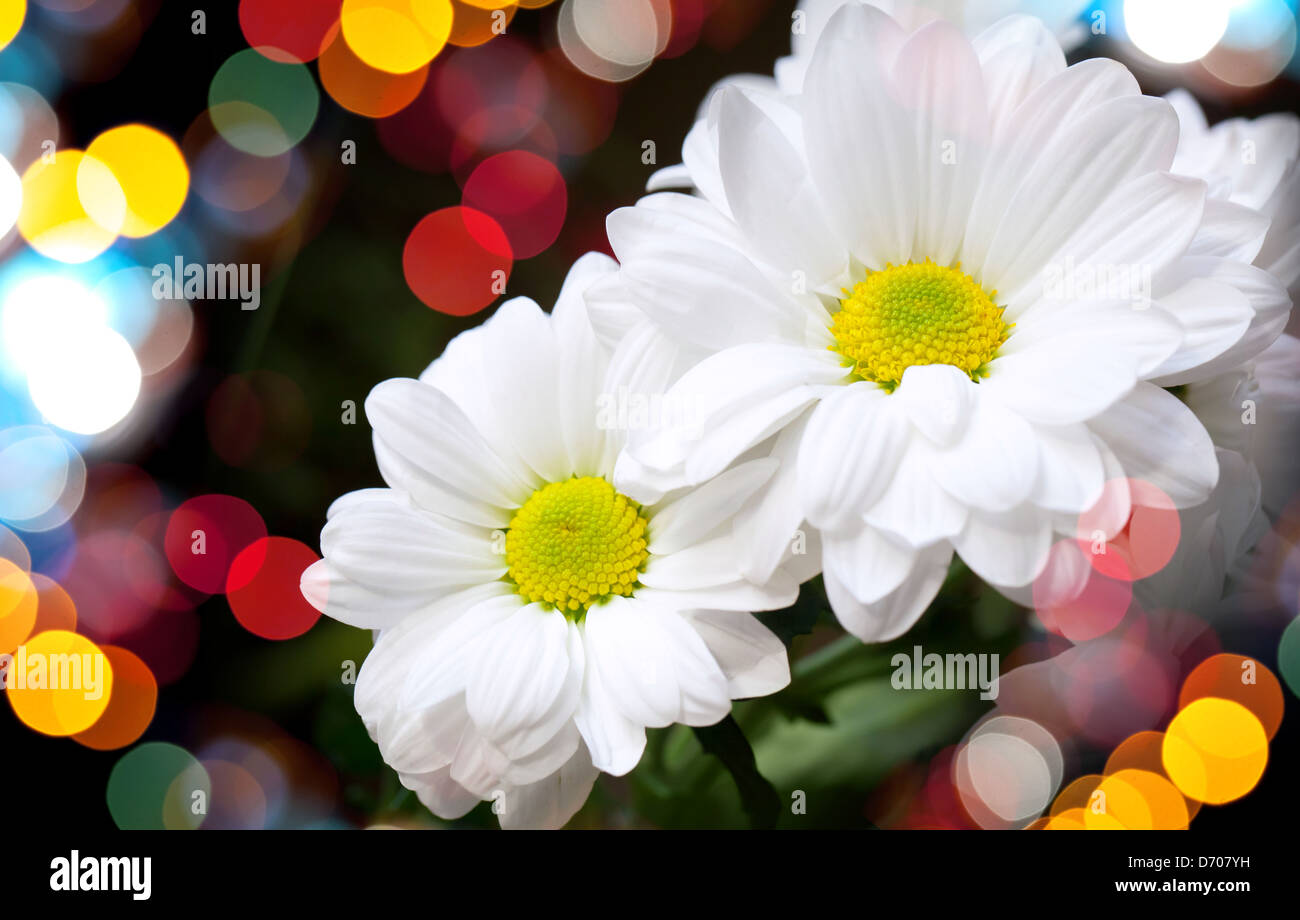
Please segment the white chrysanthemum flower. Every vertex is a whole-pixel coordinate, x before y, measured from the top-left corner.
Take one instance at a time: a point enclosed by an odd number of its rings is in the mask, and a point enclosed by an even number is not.
[[[814,51],[829,20],[845,5],[868,5],[886,12],[909,33],[938,19],[951,22],[971,38],[979,35],[1003,19],[1016,13],[1037,17],[1055,38],[1046,37],[1051,47],[1073,48],[1084,40],[1087,31],[1079,19],[1092,0],[801,0],[792,18],[791,54],[777,60],[772,77],[754,74],[741,74],[723,78],[710,91],[700,107],[700,117],[687,136],[683,150],[684,164],[662,168],[650,177],[648,191],[690,187],[697,181],[716,179],[716,170],[708,169],[716,159],[716,136],[705,117],[714,94],[727,86],[737,87],[758,95],[769,95],[779,99],[799,95]],[[1004,30],[1002,40],[1008,43],[1044,41],[1041,29],[1025,27],[1017,34]],[[986,48],[988,57],[999,52],[1001,48]],[[1041,49],[1050,56],[1050,48]]]
[[[1252,457],[1260,475],[1263,507],[1273,517],[1280,516],[1285,508],[1300,497],[1300,401],[1300,340],[1288,334],[1280,337],[1253,361],[1253,369],[1260,393],[1254,418],[1254,438]]]
[[[973,38],[1006,17],[1018,13],[1039,17],[1066,50],[1079,45],[1088,33],[1079,19],[1093,0],[800,0],[792,22],[791,54],[777,61],[773,77],[782,93],[795,94],[801,90],[805,74],[823,30],[836,12],[847,4],[865,4],[881,9],[909,32],[940,19],[950,22]]]
[[[1158,573],[1135,584],[1135,597],[1148,609],[1162,607],[1213,613],[1224,595],[1226,583],[1245,574],[1252,551],[1269,528],[1270,517],[1277,517],[1300,491],[1300,464],[1295,445],[1300,442],[1300,340],[1284,334],[1253,361],[1238,369],[1182,389],[1181,397],[1202,421],[1215,444],[1219,459],[1220,479],[1209,498],[1202,504],[1180,511],[1180,539],[1174,555]]]
[[[1181,537],[1175,554],[1159,573],[1136,584],[1135,596],[1149,608],[1159,606],[1210,612],[1220,603],[1227,580],[1241,576],[1253,548],[1269,527],[1269,516],[1276,516],[1300,491],[1300,465],[1295,448],[1300,432],[1300,341],[1283,334],[1250,363],[1183,389],[1181,396],[1202,421],[1219,451],[1220,481],[1205,503],[1181,511]],[[1234,118],[1209,127],[1199,104],[1181,88],[1165,96],[1178,113],[1181,133],[1172,171],[1206,180],[1210,199],[1206,206],[1231,214],[1234,207],[1247,237],[1262,239],[1253,263],[1274,275],[1295,296],[1300,280],[1300,119],[1288,112],[1253,119]],[[1288,316],[1279,313],[1271,322],[1275,330],[1284,327]]]
[[[1293,298],[1300,290],[1300,118],[1291,113],[1276,113],[1253,119],[1233,118],[1209,127],[1199,104],[1185,90],[1176,90],[1166,96],[1179,115],[1180,139],[1173,167],[1175,173],[1203,178],[1208,184],[1211,198],[1252,209],[1269,222],[1256,218],[1257,232],[1265,236],[1253,263],[1275,275],[1290,290]]]
[[[334,502],[321,536],[323,559],[304,572],[303,593],[319,610],[350,625],[379,631],[357,680],[355,705],[390,766],[434,813],[457,818],[481,799],[491,799],[504,827],[560,826],[582,805],[599,770],[624,775],[641,757],[648,727],[713,724],[728,714],[732,699],[773,693],[790,680],[784,645],[747,611],[785,607],[797,597],[797,580],[783,571],[760,587],[741,576],[730,518],[770,476],[777,463],[764,457],[740,464],[700,487],[640,506],[615,490],[609,480],[626,435],[615,415],[601,419],[603,395],[653,392],[669,361],[646,330],[633,329],[611,354],[594,338],[581,297],[587,284],[616,269],[611,259],[594,253],[576,262],[550,317],[525,297],[507,301],[485,325],[459,335],[419,379],[394,379],[376,385],[365,404],[380,470],[390,488],[355,491]]]
[[[971,42],[945,21],[909,33],[877,8],[850,3],[835,14],[812,57],[801,96],[785,101],[728,87],[709,106],[708,127],[717,144],[697,146],[687,166],[702,197],[660,193],[611,215],[607,229],[622,264],[617,282],[602,284],[598,300],[616,287],[670,335],[707,356],[672,385],[668,397],[702,407],[698,421],[633,434],[615,480],[626,493],[648,500],[669,485],[703,482],[752,449],[769,450],[782,467],[736,522],[749,576],[760,584],[785,557],[791,535],[808,523],[820,530],[826,590],[843,625],[864,640],[885,640],[903,633],[936,595],[955,550],[978,575],[1000,588],[1028,585],[1045,563],[1054,532],[1070,533],[1110,477],[1146,478],[1184,508],[1205,500],[1219,477],[1214,445],[1195,415],[1165,388],[1204,380],[1238,366],[1272,342],[1291,303],[1277,279],[1251,264],[1260,241],[1235,207],[1208,207],[1204,181],[1171,175],[1179,120],[1167,101],[1144,96],[1124,66],[1101,58],[1066,67],[1060,48],[1039,20],[1005,19]]]

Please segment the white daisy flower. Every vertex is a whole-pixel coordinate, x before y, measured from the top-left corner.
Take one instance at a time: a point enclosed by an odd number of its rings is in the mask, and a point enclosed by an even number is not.
[[[884,11],[909,33],[936,20],[950,21],[970,37],[978,36],[996,23],[1013,14],[1024,14],[1020,30],[1003,30],[1000,40],[1008,43],[1044,41],[1042,26],[1055,37],[1046,37],[1050,47],[1040,50],[1050,58],[1055,47],[1070,49],[1081,43],[1088,32],[1079,18],[1093,0],[800,0],[791,22],[791,54],[777,60],[772,77],[745,73],[724,78],[710,90],[700,108],[700,117],[687,136],[683,150],[684,163],[655,171],[647,185],[647,191],[694,187],[697,181],[716,180],[717,138],[706,117],[713,95],[731,85],[755,94],[780,98],[796,96],[801,92],[808,67],[825,27],[836,12],[846,5],[868,5]],[[1029,16],[1039,18],[1041,26],[1028,24]],[[1002,49],[991,47],[985,50],[990,57]]]
[[[1300,452],[1296,449],[1300,441],[1300,339],[1287,334],[1281,336],[1253,361],[1253,371],[1260,393],[1254,417],[1252,456],[1261,478],[1262,502],[1265,511],[1276,519],[1300,494]]]
[[[1276,113],[1253,119],[1233,118],[1209,127],[1198,102],[1186,90],[1177,89],[1166,96],[1179,115],[1180,140],[1172,171],[1205,179],[1212,199],[1257,211],[1256,229],[1265,236],[1253,263],[1275,275],[1291,292],[1293,299],[1300,288],[1300,118],[1291,113]]]
[[[1254,547],[1269,527],[1269,517],[1278,515],[1300,488],[1300,467],[1294,447],[1300,432],[1300,341],[1284,334],[1253,360],[1240,367],[1182,389],[1180,395],[1203,422],[1219,454],[1220,481],[1207,501],[1181,512],[1181,538],[1174,556],[1159,573],[1135,585],[1135,596],[1149,608],[1159,606],[1210,612],[1220,602],[1228,579],[1241,576]],[[1295,297],[1300,273],[1300,119],[1288,112],[1253,119],[1233,118],[1209,128],[1203,111],[1191,95],[1180,88],[1165,96],[1178,113],[1181,133],[1172,171],[1206,180],[1210,198],[1206,206],[1237,217],[1259,249],[1252,263],[1274,275]],[[1285,326],[1288,316],[1279,313],[1271,322],[1276,330]]]
[[[1228,580],[1241,578],[1249,567],[1251,552],[1270,528],[1270,517],[1276,518],[1300,491],[1300,464],[1294,447],[1300,440],[1300,340],[1284,334],[1247,366],[1180,389],[1180,396],[1201,420],[1217,447],[1221,479],[1205,503],[1180,511],[1180,540],[1172,558],[1158,573],[1135,584],[1135,596],[1148,610],[1160,607],[1212,613],[1222,599]]]
[[[760,587],[741,576],[730,518],[771,475],[777,462],[763,457],[742,463],[701,487],[641,505],[611,486],[613,466],[627,433],[599,419],[602,395],[621,391],[653,392],[671,364],[649,329],[632,329],[613,353],[596,341],[581,297],[588,283],[615,270],[612,259],[593,253],[575,263],[551,316],[525,297],[507,301],[485,325],[459,335],[419,379],[391,379],[376,386],[365,403],[380,471],[390,488],[351,492],[334,503],[321,536],[323,559],[303,573],[302,592],[322,612],[350,625],[379,631],[357,680],[354,703],[387,762],[434,813],[452,819],[489,798],[505,827],[560,827],[582,806],[598,772],[626,774],[642,756],[646,727],[713,724],[727,715],[732,699],[772,694],[790,680],[784,645],[747,611],[781,608],[795,601],[798,581],[783,570]]]
[[[791,54],[777,61],[773,77],[782,93],[793,94],[799,93],[810,61],[822,33],[834,14],[846,4],[865,4],[881,9],[909,32],[940,19],[950,22],[972,38],[1013,13],[1039,17],[1061,45],[1068,50],[1082,43],[1088,34],[1080,18],[1093,0],[800,0],[792,20]]]
[[[1148,479],[1184,508],[1205,500],[1219,477],[1214,445],[1196,416],[1165,388],[1209,379],[1255,356],[1274,339],[1291,302],[1275,277],[1251,264],[1261,239],[1236,210],[1208,206],[1205,182],[1170,174],[1178,139],[1178,118],[1165,100],[1143,96],[1130,72],[1113,60],[1088,60],[1067,68],[1059,46],[1039,20],[1012,16],[970,42],[949,22],[935,21],[911,33],[875,7],[851,3],[835,13],[812,57],[801,96],[785,101],[728,87],[711,102],[707,121],[717,145],[699,145],[688,168],[701,196],[661,193],[611,215],[607,230],[621,264],[617,284],[665,333],[708,356],[674,383],[668,397],[702,406],[698,421],[633,434],[615,481],[629,495],[648,501],[669,485],[704,482],[753,449],[769,451],[782,467],[736,522],[747,574],[760,584],[786,556],[791,535],[807,523],[820,530],[826,590],[843,625],[863,640],[885,640],[903,633],[934,598],[955,550],[978,575],[998,587],[1023,586],[1042,569],[1055,532],[1070,533],[1110,478]]]

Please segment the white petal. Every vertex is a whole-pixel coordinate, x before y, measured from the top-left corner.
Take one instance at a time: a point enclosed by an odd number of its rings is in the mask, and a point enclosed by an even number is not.
[[[1204,278],[1193,278],[1173,292],[1162,296],[1159,301],[1160,307],[1175,317],[1184,329],[1184,341],[1179,349],[1152,372],[1153,377],[1181,379],[1188,371],[1205,365],[1240,341],[1250,327],[1255,314],[1245,294],[1229,285]]]
[[[1218,467],[1212,442],[1196,416],[1174,396],[1154,385],[1142,383],[1126,398],[1090,423],[1090,427],[1116,455],[1127,476],[1148,481],[1165,491],[1177,507],[1187,507],[1204,501],[1217,481]]]
[[[687,591],[718,586],[740,580],[734,542],[729,533],[666,555],[651,555],[640,578],[643,585],[670,591]]]
[[[618,776],[626,774],[638,763],[646,745],[645,727],[622,714],[614,702],[599,669],[588,663],[582,695],[575,716],[575,722],[590,752],[592,763],[600,770]]]
[[[584,804],[599,773],[585,748],[580,746],[568,762],[554,775],[536,783],[511,789],[502,798],[501,826],[505,829],[558,829],[564,826]]]
[[[793,278],[789,287],[777,286],[754,264],[737,243],[725,241],[702,229],[699,223],[674,213],[642,205],[615,210],[606,221],[610,242],[622,265],[621,275],[628,292],[645,313],[679,339],[706,348],[718,348],[750,342],[796,340],[803,330],[805,310],[794,297]]]
[[[1028,584],[1042,571],[1051,548],[1052,531],[1050,515],[1028,504],[1006,512],[996,513],[973,511],[962,533],[953,539],[954,546],[964,562],[980,577],[995,585],[1018,586]]]
[[[798,582],[788,566],[778,570],[761,585],[740,577],[724,583],[703,585],[697,588],[650,585],[638,592],[638,597],[656,600],[665,607],[677,610],[697,608],[725,610],[758,611],[784,608],[794,603],[798,595]],[[711,581],[716,578],[716,574],[707,579]],[[734,549],[727,555],[734,556]]]
[[[449,396],[475,425],[497,454],[518,463],[511,440],[505,429],[505,420],[499,417],[491,401],[487,381],[488,375],[492,373],[491,338],[487,328],[494,322],[495,316],[485,323],[460,333],[449,342],[441,354],[418,376],[420,381],[436,387]]]
[[[1263,245],[1269,229],[1268,217],[1255,210],[1220,199],[1208,199],[1206,205],[1203,220],[1188,250],[1188,255],[1219,257],[1246,263],[1253,261]]]
[[[917,550],[898,541],[869,526],[862,526],[858,533],[841,536],[823,533],[823,571],[833,571],[838,582],[858,601],[865,604],[875,603],[898,588],[912,571],[917,559]]]
[[[586,617],[588,667],[598,671],[605,691],[628,719],[649,727],[662,727],[675,722],[698,725],[711,724],[724,717],[731,707],[726,691],[726,680],[701,638],[677,612],[660,610],[640,599],[615,598],[590,610]]]
[[[908,366],[891,398],[901,403],[914,427],[938,447],[947,447],[964,432],[975,400],[974,384],[967,373],[951,365],[932,364]]]
[[[1034,277],[1077,227],[1093,214],[1099,205],[1097,190],[1117,187],[1133,176],[1170,167],[1177,142],[1177,119],[1169,105],[1162,100],[1139,96],[1114,99],[1097,106],[1086,120],[1064,125],[1033,162],[1006,208],[978,276],[985,287],[1012,293]]]
[[[479,733],[471,725],[461,737],[461,742],[452,761],[450,775],[453,780],[484,799],[493,798],[501,792],[502,775],[509,766],[509,760]]]
[[[557,344],[558,407],[565,444],[568,450],[568,469],[582,476],[601,473],[600,464],[605,455],[604,431],[596,425],[594,401],[602,389],[608,357],[591,324],[584,296],[586,290],[594,281],[618,271],[616,263],[606,255],[592,252],[580,257],[570,269],[551,315]]]
[[[902,47],[894,64],[892,76],[912,117],[917,156],[916,193],[916,233],[912,250],[945,265],[954,261],[983,168],[989,140],[989,125],[982,71],[971,44],[948,22],[936,21],[915,32]]]
[[[1010,129],[1014,112],[1029,94],[1048,79],[1066,68],[1065,57],[1055,37],[1037,17],[1016,15],[1003,18],[972,40],[972,44],[979,58],[986,89],[991,131],[996,135]]]
[[[1105,480],[1105,469],[1100,455],[1087,428],[1082,425],[1064,426],[1035,426],[1035,438],[1040,455],[1039,475],[1029,499],[1034,505],[1056,511],[1079,513],[1091,508],[1101,495]]]
[[[849,632],[864,642],[885,642],[902,635],[918,620],[937,594],[947,575],[952,549],[946,544],[939,544],[922,553],[912,574],[900,587],[877,603],[864,604],[856,600],[831,572],[824,573],[828,598],[839,622]]]
[[[864,518],[868,524],[894,534],[915,547],[927,546],[956,534],[964,526],[968,512],[966,507],[938,485],[934,469],[937,460],[928,445],[914,441],[882,497],[868,509]]]
[[[351,626],[367,629],[387,629],[434,603],[462,595],[463,590],[448,596],[448,589],[427,593],[420,590],[399,590],[385,583],[361,583],[345,576],[326,558],[310,565],[301,575],[300,588],[306,600],[314,607],[332,618]],[[509,587],[495,579],[469,589],[483,588],[493,594],[506,592]]]
[[[814,408],[798,454],[799,486],[806,518],[815,526],[827,529],[839,529],[860,521],[862,513],[886,492],[911,437],[905,405],[893,399],[875,384],[860,382],[834,390]]]
[[[690,465],[703,467],[696,482],[713,477],[732,460],[766,438],[817,397],[811,386],[833,383],[847,375],[831,353],[801,346],[750,344],[727,349],[709,357],[684,374],[664,396],[670,404],[685,407],[683,418],[669,420],[670,424],[642,433],[634,432],[629,448],[639,461],[662,471]],[[693,454],[703,458],[692,463]]]
[[[790,678],[786,649],[780,639],[754,617],[743,613],[701,610],[690,613],[688,619],[704,641],[726,678],[728,695],[733,699],[754,698],[774,693],[788,685]]]
[[[564,697],[566,703],[569,707],[569,715],[561,722],[557,722],[558,730],[536,750],[520,758],[511,759],[501,773],[501,782],[514,786],[523,786],[538,782],[552,775],[569,760],[582,744],[581,736],[573,720],[573,711],[576,707],[576,699],[571,701]]]
[[[1224,259],[1190,257],[1181,261],[1179,271],[1168,273],[1177,282],[1186,277],[1200,277],[1228,285],[1245,296],[1255,314],[1249,327],[1239,340],[1225,351],[1192,369],[1176,374],[1159,377],[1157,382],[1164,386],[1202,380],[1237,367],[1261,353],[1274,342],[1286,326],[1291,312],[1291,297],[1278,278],[1258,267]]]
[[[1038,455],[1032,427],[1018,414],[1006,408],[998,401],[985,395],[977,400],[968,426],[962,439],[947,449],[935,452],[932,467],[937,483],[956,499],[969,507],[1002,512],[1022,502],[1032,489],[1037,475]]]
[[[1179,325],[1159,309],[1136,311],[1123,307],[1100,309],[1091,318],[1086,310],[1072,311],[1025,333],[1025,337],[990,363],[989,377],[981,383],[981,395],[1001,403],[1031,422],[1049,425],[1068,425],[1091,419],[1129,393],[1152,357],[1151,369],[1177,348],[1183,335]]]
[[[902,35],[894,22],[875,8],[850,4],[841,9],[819,43],[804,82],[804,130],[810,170],[833,224],[850,251],[868,267],[883,268],[886,263],[905,262],[910,258],[917,219],[918,180],[916,143],[912,117],[892,90],[889,74],[894,58],[894,42]],[[886,39],[859,40],[866,36],[892,36]]]
[[[767,582],[792,548],[804,519],[803,505],[798,486],[797,454],[811,413],[806,411],[800,418],[787,425],[776,438],[769,456],[779,464],[777,471],[757,495],[743,506],[734,519],[733,533],[740,555],[738,566],[745,578],[760,584]]]
[[[490,528],[499,528],[507,525],[512,515],[512,506],[502,506],[476,498],[460,491],[422,469],[375,433],[372,439],[373,448],[380,474],[394,490],[407,494],[411,502],[422,508],[475,525]]]
[[[650,538],[647,550],[654,555],[668,555],[704,540],[718,527],[735,515],[771,477],[779,465],[778,461],[764,458],[741,464],[670,502],[653,509],[649,530]]]
[[[787,272],[801,271],[812,288],[843,272],[847,265],[848,254],[829,232],[820,202],[803,159],[778,128],[741,90],[728,88],[719,96],[719,157],[728,200],[736,222],[766,262]]]
[[[370,488],[351,491],[334,500],[326,511],[327,521],[355,506],[371,504],[378,502],[388,502],[404,507],[412,507],[410,498],[406,493],[390,488]]]
[[[420,646],[407,670],[399,705],[408,709],[420,709],[437,703],[464,691],[470,675],[470,668],[486,638],[495,626],[508,619],[522,607],[522,601],[516,594],[511,593],[483,600]]]
[[[1126,299],[1138,310],[1150,306],[1154,275],[1185,253],[1201,225],[1206,193],[1204,182],[1156,172],[1135,177],[1114,190],[1071,234],[1042,270],[1018,291],[1003,289],[1007,319],[1017,320],[1028,305],[1052,296],[1051,282],[1062,279],[1065,294],[1091,286],[1097,300]],[[1094,295],[1082,295],[1078,299],[1091,300]]]
[[[468,718],[461,696],[453,695],[425,708],[404,710],[399,704],[405,683],[423,649],[459,618],[473,611],[477,604],[496,595],[493,586],[483,586],[460,593],[409,617],[397,626],[383,631],[359,671],[354,692],[354,704],[367,729],[379,744],[386,761],[396,769],[419,772],[440,768],[450,762]]]
[[[399,773],[399,779],[405,787],[414,791],[421,803],[437,816],[446,820],[455,820],[466,814],[481,801],[477,795],[467,790],[451,778],[450,767],[444,767],[439,770],[426,773]]]
[[[712,428],[704,431],[695,443],[691,445],[684,467],[687,482],[700,483],[718,474],[736,459],[737,445],[746,451],[757,446],[803,415],[809,406],[835,388],[823,384],[798,386],[761,403],[741,409]],[[827,368],[827,376],[836,372]]]
[[[527,604],[493,627],[476,647],[475,664],[467,676],[466,695],[467,709],[477,728],[509,758],[523,758],[554,737],[573,714],[582,683],[583,665],[580,642],[576,659],[571,653],[570,623],[559,611],[543,609],[540,604]]]
[[[382,382],[373,389],[366,400],[365,410],[378,438],[429,477],[479,501],[505,508],[518,507],[537,485],[529,471],[511,459],[499,456],[460,408],[438,388],[414,380],[399,378]]]
[[[321,533],[321,551],[335,570],[350,579],[386,594],[408,596],[417,607],[450,589],[499,579],[506,571],[503,557],[494,553],[486,529],[472,529],[419,509],[390,502],[357,503],[330,519]]]
[[[505,302],[486,326],[489,367],[486,384],[498,417],[506,420],[505,429],[517,453],[540,478],[546,481],[561,480],[573,472],[565,445],[559,405],[559,356],[555,333],[549,317],[531,300],[521,297]]]
[[[1093,109],[1106,100],[1140,95],[1136,79],[1122,64],[1102,57],[1083,61],[1047,79],[1018,106],[997,139],[997,148],[989,159],[971,210],[962,256],[968,271],[984,264],[991,244],[1013,197],[1052,140],[1068,126],[1091,114]]]

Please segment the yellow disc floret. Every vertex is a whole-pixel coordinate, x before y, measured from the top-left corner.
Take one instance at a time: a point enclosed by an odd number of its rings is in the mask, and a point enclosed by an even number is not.
[[[505,536],[507,575],[525,601],[555,606],[573,619],[579,619],[591,605],[614,595],[630,596],[638,584],[639,574],[649,556],[646,535],[647,521],[637,506],[600,477],[577,477],[538,488],[514,515]]]
[[[906,368],[916,365],[946,364],[958,367],[975,379],[986,374],[986,368],[1008,336],[1011,328],[1003,319],[1003,310],[983,288],[960,269],[960,263],[950,268],[927,260],[923,263],[908,263],[870,272],[841,301],[841,308],[833,317],[831,331],[836,341],[832,349],[842,355],[860,378],[876,382],[891,391],[898,385]]]

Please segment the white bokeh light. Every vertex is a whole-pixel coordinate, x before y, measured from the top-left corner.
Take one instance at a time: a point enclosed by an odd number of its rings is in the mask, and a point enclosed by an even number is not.
[[[1223,36],[1227,28],[1234,0],[1124,0],[1124,27],[1132,43],[1154,59],[1167,63],[1185,63],[1199,59],[1210,51]]]
[[[5,363],[24,374],[43,360],[46,352],[58,349],[71,331],[105,326],[109,319],[107,306],[101,298],[80,282],[56,275],[40,275],[25,280],[14,287],[0,307],[0,339]]]
[[[47,349],[39,360],[28,367],[27,374],[29,393],[35,405],[51,424],[68,431],[86,435],[97,434],[113,426],[130,412],[139,394],[142,374],[134,353],[126,339],[107,326],[92,326],[66,332],[55,348]]]

